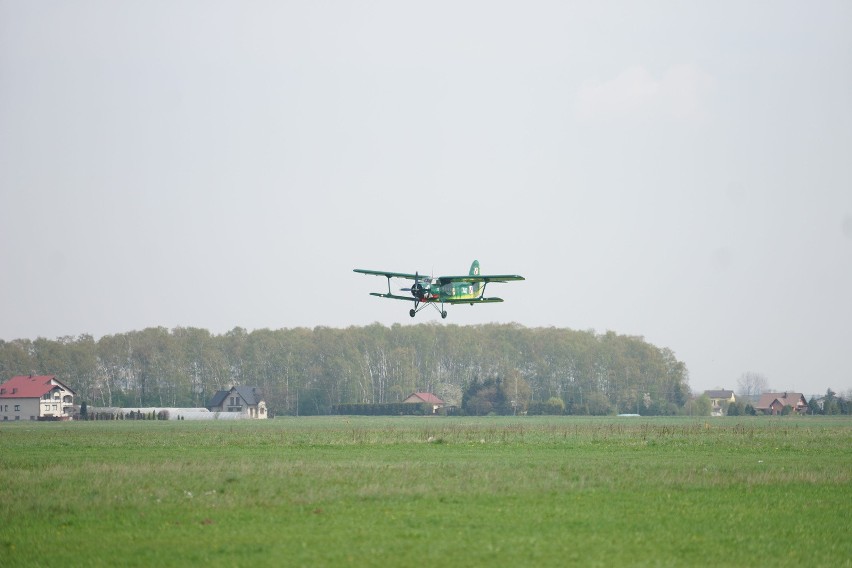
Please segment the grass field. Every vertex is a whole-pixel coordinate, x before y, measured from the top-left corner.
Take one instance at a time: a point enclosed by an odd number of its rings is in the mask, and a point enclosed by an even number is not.
[[[281,418],[269,421],[12,423],[0,425],[0,566],[173,566],[182,565],[369,566],[436,565],[557,566],[696,566],[701,565],[852,566],[852,420],[787,417],[739,419],[510,417],[483,418],[391,417]]]

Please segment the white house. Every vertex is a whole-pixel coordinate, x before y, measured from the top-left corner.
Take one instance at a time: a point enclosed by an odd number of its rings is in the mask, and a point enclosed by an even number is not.
[[[725,408],[729,405],[736,403],[736,398],[734,392],[730,390],[705,390],[704,394],[710,398],[712,407],[711,416],[723,416]]]
[[[223,390],[216,392],[207,407],[210,412],[225,413],[239,413],[244,415],[248,418],[260,419],[264,419],[268,418],[266,404],[262,396],[262,392],[256,387],[235,386],[228,390]]]
[[[44,376],[28,375],[14,376],[0,386],[0,421],[20,420],[55,419],[70,419],[73,414],[74,397],[76,393],[57,379],[54,375]]]

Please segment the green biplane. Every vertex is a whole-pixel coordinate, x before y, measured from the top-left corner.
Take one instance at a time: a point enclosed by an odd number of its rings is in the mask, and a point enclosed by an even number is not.
[[[408,312],[412,318],[423,308],[430,305],[440,313],[442,318],[447,318],[447,313],[444,309],[444,304],[459,304],[466,303],[473,304],[502,302],[502,298],[492,297],[488,298],[484,297],[486,285],[491,282],[504,282],[524,280],[524,277],[517,275],[481,275],[479,261],[474,260],[467,276],[441,276],[437,278],[422,276],[417,272],[413,274],[361,269],[354,269],[354,272],[371,275],[384,276],[388,279],[388,293],[370,293],[378,297],[409,301],[414,301],[414,308]],[[411,286],[400,291],[411,292],[411,297],[392,293],[390,282],[392,278],[414,280]]]

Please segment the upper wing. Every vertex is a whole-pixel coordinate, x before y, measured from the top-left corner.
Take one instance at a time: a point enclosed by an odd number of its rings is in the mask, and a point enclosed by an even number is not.
[[[438,285],[442,285],[454,282],[464,282],[473,283],[482,282],[486,283],[491,282],[504,282],[525,280],[525,278],[519,275],[480,275],[478,276],[464,275],[462,276],[441,276],[437,278]]]
[[[360,269],[353,269],[354,272],[363,274],[384,276],[388,278],[401,278],[414,280],[417,279],[423,280],[428,279],[428,276],[413,274],[395,272]]]

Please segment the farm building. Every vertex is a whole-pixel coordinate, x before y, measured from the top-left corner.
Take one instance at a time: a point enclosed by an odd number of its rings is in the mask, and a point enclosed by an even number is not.
[[[57,379],[55,375],[40,376],[32,375],[13,376],[0,386],[0,420],[4,421],[13,420],[47,420],[70,419],[73,414],[74,397],[76,393]]]
[[[766,393],[762,394],[755,408],[757,411],[772,415],[781,414],[785,406],[791,406],[793,413],[805,413],[808,409],[808,405],[803,394],[801,393],[783,392],[785,393]]]
[[[229,413],[235,413],[245,415],[246,418],[261,419],[267,419],[267,407],[262,395],[262,391],[255,387],[235,386],[230,389],[218,391],[212,398],[207,407],[210,412]]]
[[[440,408],[445,407],[445,402],[434,394],[423,392],[414,392],[401,402],[406,403],[426,403],[432,405],[432,412],[435,413]]]

